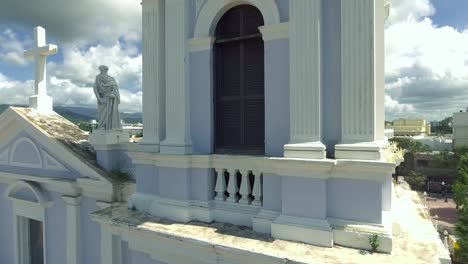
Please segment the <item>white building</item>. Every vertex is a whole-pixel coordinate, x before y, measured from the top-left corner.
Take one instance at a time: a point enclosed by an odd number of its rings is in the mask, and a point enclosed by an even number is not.
[[[467,145],[468,145],[468,112],[462,112],[464,111],[460,112],[454,113],[453,118],[453,141],[454,147],[461,147]]]

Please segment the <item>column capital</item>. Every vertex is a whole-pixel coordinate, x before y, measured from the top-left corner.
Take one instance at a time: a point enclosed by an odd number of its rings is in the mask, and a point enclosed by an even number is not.
[[[81,196],[77,196],[75,197],[71,196],[67,196],[63,195],[62,198],[66,204],[66,205],[71,206],[79,206],[81,203]]]
[[[284,22],[282,23],[264,26],[259,27],[259,29],[262,35],[262,37],[265,42],[273,40],[282,39],[288,39],[289,37],[289,22]]]

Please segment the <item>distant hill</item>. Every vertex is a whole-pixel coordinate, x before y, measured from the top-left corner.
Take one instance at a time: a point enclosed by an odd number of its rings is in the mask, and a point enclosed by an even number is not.
[[[73,122],[87,122],[91,120],[96,119],[97,114],[97,110],[95,108],[77,107],[59,106],[55,106],[54,111],[64,117]],[[125,122],[130,123],[142,123],[142,113],[121,113],[121,117]],[[0,114],[4,112],[10,105],[0,104]],[[12,105],[10,106],[25,107],[24,105]]]

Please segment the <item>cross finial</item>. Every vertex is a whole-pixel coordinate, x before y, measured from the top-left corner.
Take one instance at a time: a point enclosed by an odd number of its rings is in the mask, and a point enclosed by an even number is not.
[[[34,108],[39,111],[44,112],[52,112],[53,110],[52,98],[47,95],[46,79],[46,57],[53,54],[57,53],[57,46],[55,45],[46,44],[46,38],[45,29],[39,26],[34,29],[34,37],[35,41],[33,48],[29,50],[24,52],[24,57],[34,59],[35,95],[31,96],[29,101],[30,107]]]

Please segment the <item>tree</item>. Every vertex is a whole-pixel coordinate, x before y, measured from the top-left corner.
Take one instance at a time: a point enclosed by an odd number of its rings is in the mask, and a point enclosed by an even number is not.
[[[413,171],[410,171],[406,177],[405,175],[405,181],[410,185],[412,190],[416,190],[420,191],[425,190],[426,185],[427,177],[421,173]]]
[[[459,219],[455,227],[455,232],[458,238],[457,242],[459,249],[454,252],[455,253],[455,257],[460,260],[464,263],[468,263],[468,205],[466,202],[466,198],[465,201],[464,206],[459,209],[458,211]]]
[[[414,157],[417,153],[430,152],[432,151],[430,147],[426,144],[423,144],[410,138],[393,138],[389,140],[392,143],[396,143],[398,148],[400,148],[404,150],[404,162],[400,165],[402,169],[402,171],[407,173],[411,171],[413,168]]]

